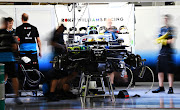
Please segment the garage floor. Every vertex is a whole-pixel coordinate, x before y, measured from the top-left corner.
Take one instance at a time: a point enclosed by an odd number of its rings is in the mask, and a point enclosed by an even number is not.
[[[21,97],[21,101],[22,100],[24,104],[22,105],[17,105],[13,102],[13,98],[6,98],[5,103],[6,101],[6,110],[46,110],[69,109],[77,109],[75,110],[81,109],[85,109],[90,110],[88,109],[93,109],[98,110],[96,109],[105,110],[117,110],[121,109],[125,110],[136,109],[136,110],[140,109],[144,110],[146,109],[150,110],[164,108],[172,110],[173,109],[180,109],[180,82],[175,82],[174,85],[174,93],[176,94],[167,94],[168,88],[168,84],[166,81],[165,85],[166,91],[162,93],[152,94],[152,92],[151,91],[146,94],[144,93],[149,89],[151,84],[146,82],[147,83],[136,83],[136,86],[129,89],[128,92],[130,96],[130,98],[123,99],[117,98],[115,103],[111,102],[110,98],[99,98],[87,99],[87,102],[84,104],[81,103],[81,99],[80,98],[71,100],[61,100],[57,102],[47,102],[44,97],[30,97],[26,92],[27,97]],[[116,87],[116,89],[114,93],[117,95],[120,89],[121,90],[125,88]],[[153,89],[157,88],[158,83],[156,82],[154,85]],[[140,95],[140,97],[132,97],[136,94]],[[39,96],[42,93],[38,93]]]

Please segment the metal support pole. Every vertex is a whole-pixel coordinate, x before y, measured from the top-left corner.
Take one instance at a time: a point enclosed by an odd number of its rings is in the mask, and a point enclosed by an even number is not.
[[[4,75],[4,64],[0,64],[0,110],[5,110],[5,88]]]
[[[79,87],[78,93],[82,95],[81,92],[82,94],[82,90],[83,84],[85,81],[85,77],[84,73],[82,73],[80,78]]]
[[[106,92],[105,87],[105,86],[104,82],[103,77],[100,77],[101,82],[102,86],[102,90],[105,92]]]
[[[87,75],[86,86],[85,86],[84,99],[84,104],[86,102],[86,98],[88,94],[89,88],[89,83],[91,80],[91,76],[89,75]]]
[[[74,41],[75,33],[75,26],[76,28],[75,23],[75,7],[76,3],[73,3],[74,15],[73,21],[74,31],[73,41]]]

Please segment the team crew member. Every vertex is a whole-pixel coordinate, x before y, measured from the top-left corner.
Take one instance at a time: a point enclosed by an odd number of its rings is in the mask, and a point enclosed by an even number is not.
[[[6,30],[10,35],[11,33],[12,37],[14,37],[15,31],[16,30],[12,28],[14,20],[10,17],[6,18],[5,19],[5,20],[7,24]],[[5,80],[6,82],[8,77],[6,73],[5,78]]]
[[[65,50],[66,51],[64,42],[63,35],[64,30],[65,30],[63,25],[62,25],[60,26],[59,26],[57,30],[54,33],[53,37],[51,41],[51,44],[54,48],[54,56],[64,54]],[[53,69],[49,71],[47,75],[47,76],[50,81],[50,89],[49,93],[50,91],[48,98],[49,101],[57,101],[58,99],[56,97],[54,92],[55,92],[57,86],[58,80],[58,79],[62,77],[63,76],[59,76],[59,72],[61,72],[61,71]]]
[[[5,19],[4,22],[4,29],[0,29],[0,57],[1,55],[0,59],[0,63],[6,64],[5,65],[5,76],[7,76],[12,79],[12,84],[14,91],[16,95],[16,97],[14,101],[18,104],[22,104],[21,100],[18,97],[19,81],[18,83],[17,75],[15,69],[15,58],[13,53],[16,51],[17,51],[17,45],[15,40],[11,33],[10,33],[5,29],[7,29],[8,19]],[[6,78],[5,81],[7,80]]]
[[[34,64],[36,69],[39,69],[37,54],[36,41],[37,41],[38,46],[39,50],[39,54],[40,58],[42,56],[41,53],[41,43],[38,31],[36,27],[28,23],[28,18],[29,18],[27,14],[25,13],[23,13],[22,16],[22,22],[23,24],[16,28],[16,38],[19,38],[20,40],[20,55],[21,57],[26,56],[30,58],[32,63]]]
[[[72,98],[76,98],[76,94],[75,96],[71,91],[70,93],[70,88],[69,83],[77,76],[77,72],[74,72],[74,70],[66,71],[68,70],[55,69],[53,68],[48,72],[46,76],[48,85],[50,86],[50,89],[46,91],[45,95],[48,97],[48,101],[55,101],[60,100],[56,97],[59,96],[60,98],[61,99]],[[58,27],[58,28],[55,32],[53,37],[51,41],[51,44],[54,48],[54,54],[55,56],[65,54],[67,51],[66,46],[64,42],[63,35],[65,28],[63,24],[62,25]],[[55,93],[56,90],[56,95]]]
[[[7,22],[7,29],[6,30],[11,34],[14,36],[15,34],[15,29],[13,29],[13,25],[14,21],[11,17],[7,17],[9,18],[6,18]]]
[[[161,28],[159,36],[160,37],[156,39],[156,42],[162,44],[162,47],[159,54],[158,58],[158,62],[157,66],[158,74],[159,84],[159,88],[151,92],[154,93],[158,93],[164,91],[165,91],[163,82],[164,80],[164,73],[168,73],[169,89],[168,94],[172,94],[174,93],[173,90],[174,71],[173,53],[172,43],[173,44],[175,39],[175,35],[174,28],[168,24],[171,19],[170,15],[165,15],[164,18],[165,22],[165,26]]]
[[[108,30],[104,32],[107,33],[111,33],[112,35],[112,40],[116,40],[118,37],[116,35],[117,30],[112,28],[112,21],[113,20],[109,19],[107,21],[107,26]],[[117,72],[113,71],[113,72],[109,74],[111,83],[114,90],[115,90],[114,79],[116,73],[117,75]]]
[[[66,26],[65,28],[63,24],[60,25],[62,26],[59,26],[57,30],[56,30],[52,39],[51,44],[54,48],[54,54],[55,56],[58,55],[66,53],[67,49],[66,51],[66,46],[64,42],[63,35],[64,30],[66,30]]]
[[[113,20],[109,19],[107,21],[107,31],[106,29],[105,33],[111,33],[112,35],[112,40],[115,40],[119,37],[115,34],[117,33],[117,29],[114,29],[112,26],[112,21]]]

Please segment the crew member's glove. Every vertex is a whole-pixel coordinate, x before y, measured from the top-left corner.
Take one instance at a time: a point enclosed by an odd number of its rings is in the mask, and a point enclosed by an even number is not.
[[[169,33],[170,32],[165,32],[167,33],[161,36],[162,37],[157,38],[157,40],[166,39],[168,37]]]
[[[166,38],[168,37],[169,33],[168,31],[167,33],[156,39],[156,43],[159,43],[157,44],[161,43],[163,45],[167,45],[167,39]]]
[[[161,43],[163,45],[167,45],[167,39],[156,39],[156,43],[159,43],[157,44]]]

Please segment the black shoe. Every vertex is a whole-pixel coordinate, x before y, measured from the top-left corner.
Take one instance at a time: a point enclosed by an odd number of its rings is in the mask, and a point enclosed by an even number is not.
[[[59,101],[59,100],[54,93],[50,93],[47,100],[48,102],[53,101]]]
[[[63,89],[62,89],[58,91],[57,94],[57,98],[61,100],[67,99],[67,97]]]
[[[76,99],[77,97],[78,96],[69,91],[64,91],[64,95],[66,99]]]
[[[46,101],[50,102],[55,101],[59,101],[59,99],[55,97],[48,97],[48,100]]]
[[[173,89],[174,88],[170,87],[169,88],[168,94],[174,94]]]
[[[20,101],[19,97],[16,97],[14,100],[15,103],[19,105],[22,105],[23,104],[21,100]]]
[[[165,91],[164,87],[159,87],[159,88],[153,91],[152,92],[152,93],[156,93],[163,92]]]

